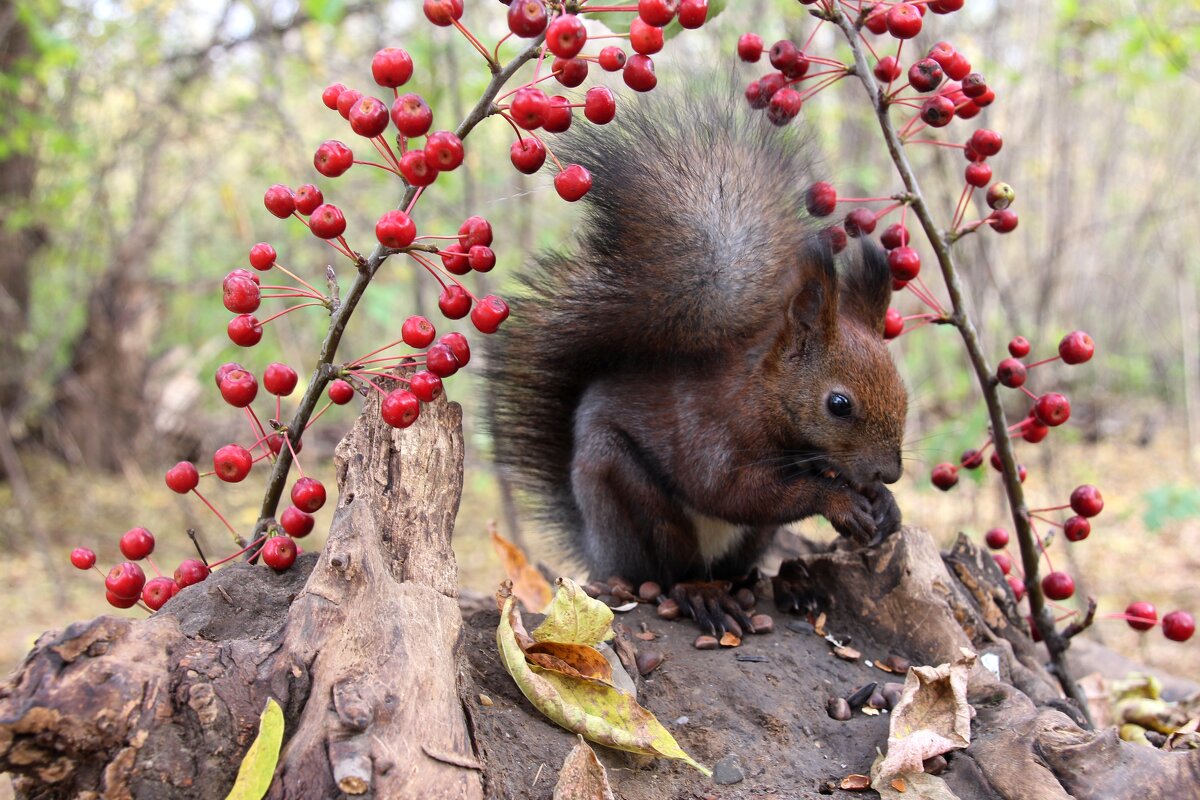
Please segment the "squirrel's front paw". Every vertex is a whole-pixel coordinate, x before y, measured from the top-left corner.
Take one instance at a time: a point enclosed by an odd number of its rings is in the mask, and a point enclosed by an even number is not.
[[[901,522],[901,512],[892,493],[882,483],[878,483],[864,491],[864,495],[870,500],[872,513],[875,524],[875,533],[868,545],[875,546],[891,535],[899,530]]]
[[[701,631],[719,638],[728,631],[741,638],[744,634],[757,632],[749,614],[733,596],[731,581],[694,581],[675,584],[671,591],[671,598],[675,600],[684,614],[692,617]]]
[[[840,535],[847,537],[859,544],[869,544],[875,537],[877,526],[872,500],[864,494],[850,489],[832,495],[825,516]]]

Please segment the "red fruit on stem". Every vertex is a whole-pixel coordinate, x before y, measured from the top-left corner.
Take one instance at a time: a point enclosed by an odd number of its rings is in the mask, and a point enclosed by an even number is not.
[[[323,176],[333,178],[337,177],[343,174],[353,166],[353,151],[343,143],[336,140],[330,140],[323,143],[315,152],[313,161],[315,169]]]
[[[486,334],[494,333],[509,315],[509,307],[505,301],[494,295],[489,295],[477,303],[472,309],[470,315],[472,322],[479,331]]]
[[[315,527],[315,518],[310,514],[292,506],[284,510],[280,517],[279,522],[284,531],[294,538],[301,538],[308,535]]]
[[[549,110],[549,98],[541,89],[531,86],[525,86],[516,91],[510,105],[509,113],[515,123],[526,130],[535,130],[543,125],[545,117]]]
[[[572,108],[567,98],[560,95],[550,97],[550,104],[543,121],[543,129],[550,133],[561,133],[568,130],[573,120]]]
[[[1042,588],[1045,595],[1050,599],[1056,601],[1068,600],[1075,592],[1075,585],[1073,579],[1066,573],[1059,571],[1055,571],[1047,574],[1042,580]]]
[[[910,67],[908,73],[908,79],[911,86],[918,92],[928,92],[938,87],[944,78],[944,72],[942,66],[932,58],[926,58],[914,62]]]
[[[1008,343],[1008,349],[1011,355],[1018,358],[1022,358],[1029,354],[1031,350],[1031,345],[1025,337],[1021,336],[1016,336]]]
[[[956,485],[958,481],[958,473],[957,466],[947,462],[937,465],[932,472],[932,482],[934,486],[944,491],[948,491]]]
[[[1038,421],[1049,427],[1055,427],[1064,423],[1070,418],[1070,404],[1068,399],[1060,393],[1047,393],[1038,398],[1034,406],[1034,412]]]
[[[326,203],[316,208],[310,217],[309,223],[311,232],[319,238],[328,240],[336,238],[342,235],[346,228],[346,220],[341,210],[336,206]]]
[[[182,588],[201,582],[209,576],[211,571],[203,561],[196,559],[185,559],[175,570],[173,576],[176,583]]]
[[[297,556],[297,548],[295,542],[287,536],[275,536],[268,539],[261,550],[261,557],[264,564],[277,571],[283,571],[289,568],[294,563]]]
[[[578,54],[587,40],[586,28],[580,18],[573,14],[565,13],[553,19],[548,26],[546,32],[546,46],[553,54],[562,58],[572,58]]]
[[[443,246],[440,255],[443,264],[447,270],[454,274],[463,275],[470,273],[470,266],[467,254],[463,247],[459,243],[456,242]]]
[[[263,377],[263,385],[268,393],[278,396],[289,396],[294,390],[298,382],[298,374],[292,367],[274,361],[265,369]]]
[[[999,153],[1003,145],[1003,140],[999,133],[995,131],[987,129],[980,129],[973,132],[967,144],[974,149],[980,155],[986,157],[990,157]]]
[[[806,194],[806,207],[811,216],[822,217],[830,215],[836,209],[837,194],[833,185],[826,182],[817,182],[810,186]]]
[[[126,558],[132,561],[140,560],[150,555],[154,551],[155,541],[151,532],[144,527],[135,527],[123,534],[119,541],[119,549]]]
[[[143,588],[141,596],[143,603],[152,611],[157,611],[179,591],[179,586],[173,579],[161,576],[148,581]]]
[[[460,244],[467,249],[475,245],[492,245],[493,235],[491,224],[484,218],[476,215],[466,219],[458,230]]]
[[[256,317],[251,314],[240,314],[231,319],[227,326],[227,335],[234,344],[243,347],[251,347],[255,345],[262,339],[263,329]]]
[[[282,219],[289,217],[296,209],[296,203],[291,190],[282,184],[275,184],[268,188],[264,195],[264,205],[270,213]]]
[[[1166,614],[1162,620],[1162,629],[1165,637],[1173,641],[1184,642],[1191,638],[1195,631],[1195,621],[1191,614],[1181,610],[1177,610]]]
[[[1008,233],[1016,229],[1018,224],[1018,215],[1010,209],[1004,210],[996,210],[988,217],[988,223],[993,229],[999,233]]]
[[[411,77],[413,73],[413,61],[409,54],[401,48],[389,47],[379,50],[373,57],[371,64],[372,76],[378,85],[389,88],[397,88],[405,84]]]
[[[623,81],[632,89],[639,92],[649,92],[657,85],[657,79],[654,70],[654,63],[648,55],[637,53],[628,59],[622,71]]]
[[[423,0],[423,11],[427,19],[436,26],[447,27],[462,17],[463,11],[463,0]]]
[[[885,314],[884,329],[884,338],[889,340],[897,337],[903,332],[904,326],[904,320],[902,315],[896,308],[889,308]]]
[[[1158,620],[1156,607],[1151,603],[1144,601],[1137,601],[1129,603],[1123,614],[1134,619],[1127,619],[1127,624],[1135,630],[1142,631],[1150,630],[1156,626]]]
[[[381,415],[384,422],[390,426],[397,428],[406,428],[415,422],[420,412],[420,402],[416,395],[405,389],[395,389],[387,394],[381,402]]]
[[[95,565],[96,559],[96,555],[90,548],[80,547],[72,550],[70,557],[71,564],[76,568],[82,570],[86,570],[90,569]]]
[[[525,174],[532,174],[537,172],[545,162],[547,155],[545,145],[531,134],[515,141],[510,148],[510,160],[517,170]]]
[[[621,48],[614,46],[607,46],[602,49],[598,57],[598,62],[602,69],[608,72],[616,72],[622,69],[626,62],[626,56],[624,52]]]
[[[988,547],[995,550],[1000,550],[1007,546],[1010,540],[1009,532],[1002,528],[992,528],[985,535],[985,541]]]
[[[460,365],[449,346],[440,343],[430,347],[426,354],[426,366],[429,371],[441,378],[449,377],[457,372]]]
[[[591,188],[592,180],[590,173],[582,166],[578,164],[570,164],[555,176],[554,181],[555,188],[560,197],[569,202],[577,201],[585,195]]]
[[[488,272],[493,269],[496,263],[496,257],[494,251],[489,247],[482,245],[473,245],[468,252],[468,261],[471,269],[480,272]]]
[[[138,600],[138,596],[127,598],[119,597],[110,591],[106,591],[106,599],[109,604],[117,608],[125,609],[130,608],[137,604]]]
[[[889,7],[881,3],[872,7],[864,19],[864,25],[870,33],[879,34],[884,34],[887,30],[887,15]]]
[[[991,167],[985,163],[981,162],[977,162],[966,165],[965,173],[965,181],[970,185],[977,188],[981,188],[987,185],[991,181],[993,173]]]
[[[199,474],[197,468],[188,461],[180,461],[165,472],[165,484],[173,491],[180,494],[186,494],[196,487],[199,481]]]
[[[548,22],[548,15],[544,0],[512,0],[508,6],[507,17],[508,26],[511,32],[521,38],[532,38],[538,36],[546,29]]]
[[[1085,484],[1075,488],[1070,497],[1070,505],[1073,511],[1083,517],[1091,518],[1098,515],[1102,511],[1104,504],[1102,496],[1095,486]]]
[[[1008,208],[1015,200],[1015,190],[1008,183],[996,183],[988,189],[985,199],[989,207],[995,210],[1000,211]],[[1016,225],[1015,215],[1011,224],[1014,229]]]
[[[876,63],[873,72],[877,80],[883,83],[889,83],[895,80],[902,74],[902,70],[898,62],[894,56],[885,56]]]
[[[352,385],[346,381],[341,379],[335,379],[330,384],[328,390],[329,399],[336,405],[343,405],[349,402],[353,397],[355,393]]]
[[[436,335],[435,327],[428,319],[422,316],[415,315],[407,318],[402,325],[401,332],[402,339],[407,345],[416,349],[423,349],[433,342]]]
[[[570,59],[555,59],[552,65],[552,72],[560,84],[568,88],[574,88],[579,86],[586,80],[589,70],[588,61],[578,57]]]
[[[802,102],[802,97],[800,93],[793,89],[786,87],[775,92],[769,101],[766,114],[769,121],[776,125],[785,125],[797,116],[801,108]]]
[[[400,172],[406,181],[413,186],[426,186],[432,184],[438,175],[438,171],[427,159],[422,149],[410,149],[400,159]]]
[[[1045,426],[1034,417],[1026,426],[1022,432],[1022,436],[1025,441],[1036,444],[1046,438],[1049,433],[1049,427]]]
[[[894,223],[887,227],[881,235],[880,240],[882,245],[887,249],[891,250],[908,244],[909,240],[909,234],[905,226],[899,223]]]
[[[1013,593],[1016,602],[1020,602],[1026,594],[1026,588],[1022,580],[1013,575],[1007,575],[1006,580]]]
[[[469,313],[472,303],[471,297],[461,285],[450,283],[444,287],[439,297],[438,304],[439,308],[445,317],[452,320],[464,317]]]
[[[648,24],[639,18],[635,18],[630,24],[629,39],[631,49],[638,54],[649,56],[661,51],[664,45],[664,34],[662,29]]]
[[[345,85],[340,83],[334,83],[325,88],[322,93],[322,102],[331,110],[338,110],[338,99],[343,91],[347,91]]]
[[[1094,340],[1084,331],[1075,331],[1066,335],[1059,344],[1058,350],[1063,362],[1069,365],[1073,365],[1087,362],[1092,358],[1095,349]]]
[[[829,247],[832,254],[837,254],[844,250],[847,245],[848,237],[843,227],[839,225],[835,225],[822,229],[818,234],[819,240],[822,241]]]
[[[249,473],[253,463],[253,457],[249,451],[237,444],[230,444],[222,447],[216,451],[213,458],[214,470],[218,478],[226,482],[241,482]]]
[[[874,213],[869,209],[860,207],[850,212],[845,219],[843,224],[848,236],[857,237],[870,234],[874,231],[877,221]]]
[[[431,402],[443,393],[443,385],[441,379],[430,371],[420,371],[413,374],[410,380],[409,388],[416,397],[423,402]]]
[[[901,3],[891,7],[886,16],[886,26],[889,33],[894,37],[901,40],[913,38],[918,35],[922,27],[921,13],[916,5],[908,3]]]
[[[462,141],[457,135],[449,131],[438,131],[429,135],[424,148],[425,156],[430,165],[439,172],[452,171],[462,164],[464,157],[464,150]]]
[[[302,511],[313,513],[320,509],[326,503],[326,489],[319,480],[306,476],[298,479],[292,487],[290,495],[293,504]]]
[[[1065,538],[1072,542],[1076,542],[1081,541],[1087,538],[1091,531],[1091,526],[1089,521],[1085,517],[1079,516],[1072,516],[1065,521],[1063,525],[1063,530]]]
[[[923,104],[920,111],[920,118],[931,127],[938,128],[946,126],[954,117],[956,108],[954,102],[944,95],[939,95],[928,98]]]
[[[470,360],[470,351],[469,344],[465,336],[458,332],[453,332],[443,335],[439,340],[439,344],[445,344],[450,350],[459,366],[466,366]]]
[[[266,440],[266,444],[273,454],[278,455],[285,446],[285,437],[279,433],[271,433]],[[290,442],[292,450],[297,454],[301,452],[303,448],[303,440],[292,440],[289,436],[286,441]]]
[[[659,27],[665,26],[673,20],[678,12],[679,0],[638,0],[637,9],[639,17],[648,24]]]
[[[411,138],[425,135],[429,130],[432,124],[432,111],[420,95],[413,93],[398,96],[393,102],[390,113],[393,122],[402,135]]]
[[[261,292],[258,284],[252,279],[236,273],[246,271],[237,269],[222,281],[222,301],[226,309],[234,313],[251,313],[259,307],[261,299]]]
[[[992,554],[992,557],[1002,573],[1002,574],[1007,575],[1011,573],[1012,565],[1012,558],[1006,553],[998,552]]]
[[[1018,388],[1026,383],[1027,375],[1027,368],[1021,361],[1015,358],[1008,358],[1001,361],[997,368],[997,378],[1001,385],[1011,388]]]
[[[679,8],[678,17],[681,26],[685,29],[696,29],[702,26],[707,19],[708,7],[708,0],[681,0]]]
[[[915,249],[907,246],[902,246],[889,251],[887,259],[892,277],[898,280],[909,281],[915,278],[919,273],[921,264],[919,255]]]
[[[277,256],[275,249],[269,244],[264,242],[260,242],[253,246],[249,252],[249,262],[252,267],[260,271],[265,271],[270,269],[275,263]]]
[[[744,62],[754,63],[760,60],[764,47],[764,43],[762,39],[759,35],[752,33],[745,33],[738,39],[737,46],[737,53],[739,58]]]
[[[983,464],[983,454],[977,449],[968,449],[962,453],[960,460],[961,466],[967,469],[977,469]]]
[[[615,97],[609,88],[602,86],[594,86],[588,90],[585,96],[584,114],[587,119],[594,124],[607,124],[615,117],[616,109]]]
[[[339,113],[343,118],[348,120],[351,108],[364,94],[354,89],[346,89],[338,96],[337,105],[337,109]]]
[[[417,232],[415,224],[404,211],[395,209],[385,213],[377,222],[375,229],[377,240],[386,247],[394,249],[399,249],[409,246],[414,241]]]
[[[295,189],[294,196],[296,205],[296,209],[300,214],[307,215],[311,214],[314,209],[324,202],[322,193],[314,184],[305,184]]]
[[[111,569],[105,579],[106,590],[121,599],[133,598],[135,601],[139,597],[146,580],[143,570],[136,564],[129,562],[122,562]]]

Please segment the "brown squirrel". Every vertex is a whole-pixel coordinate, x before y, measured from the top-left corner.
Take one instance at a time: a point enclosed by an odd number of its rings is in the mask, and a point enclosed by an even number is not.
[[[907,396],[882,336],[892,283],[882,250],[867,241],[838,268],[819,227],[805,212],[805,190],[814,178],[796,128],[776,128],[741,111],[741,104],[693,98],[688,103],[657,97],[623,108],[614,125],[573,130],[555,150],[589,169],[594,179],[574,252],[548,255],[522,279],[525,291],[511,302],[511,318],[488,345],[489,420],[498,462],[596,577],[614,576],[669,585],[743,575],[756,565],[779,526],[820,513],[841,533],[863,544],[876,541],[898,529],[901,515],[886,485],[899,479]]]

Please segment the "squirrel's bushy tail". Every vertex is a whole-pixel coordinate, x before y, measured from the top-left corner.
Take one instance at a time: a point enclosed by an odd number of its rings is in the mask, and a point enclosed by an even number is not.
[[[578,531],[582,525],[570,489],[574,410],[586,385],[603,373],[631,365],[703,357],[779,322],[798,275],[795,266],[813,231],[804,214],[804,194],[813,176],[797,126],[776,128],[746,109],[742,95],[730,86],[724,95],[712,90],[683,94],[660,90],[631,102],[622,95],[615,122],[597,127],[580,120],[553,145],[561,160],[583,164],[593,177],[572,251],[543,256],[523,275],[506,324],[488,341],[488,417],[497,461],[518,487],[529,494],[544,521],[561,530]],[[762,300],[777,295],[779,304]]]

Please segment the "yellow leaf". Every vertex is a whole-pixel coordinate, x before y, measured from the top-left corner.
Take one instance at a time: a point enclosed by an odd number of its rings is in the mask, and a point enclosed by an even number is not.
[[[517,546],[498,533],[494,523],[490,523],[489,527],[492,543],[504,567],[507,577],[513,582],[513,592],[525,607],[530,612],[542,612],[550,602],[553,592],[548,582],[533,565],[529,564],[524,552]]]
[[[273,698],[269,698],[261,716],[259,731],[254,741],[243,759],[234,785],[226,800],[260,800],[266,793],[272,781],[278,759],[284,731],[284,720],[281,708]]]
[[[580,586],[567,577],[556,580],[557,588],[553,601],[545,611],[546,617],[542,624],[532,632],[533,638],[541,643],[547,641],[593,646],[612,637],[611,624],[614,616],[612,610],[603,603],[588,596]]]
[[[691,758],[649,711],[639,705],[633,697],[609,685],[592,680],[583,680],[528,664],[514,633],[514,624],[519,625],[519,614],[512,596],[504,598],[497,635],[498,647],[503,664],[523,693],[537,709],[555,723],[592,741],[615,749],[682,760],[708,776],[712,772]],[[588,635],[603,636],[611,630]],[[560,578],[560,597],[563,582]]]

